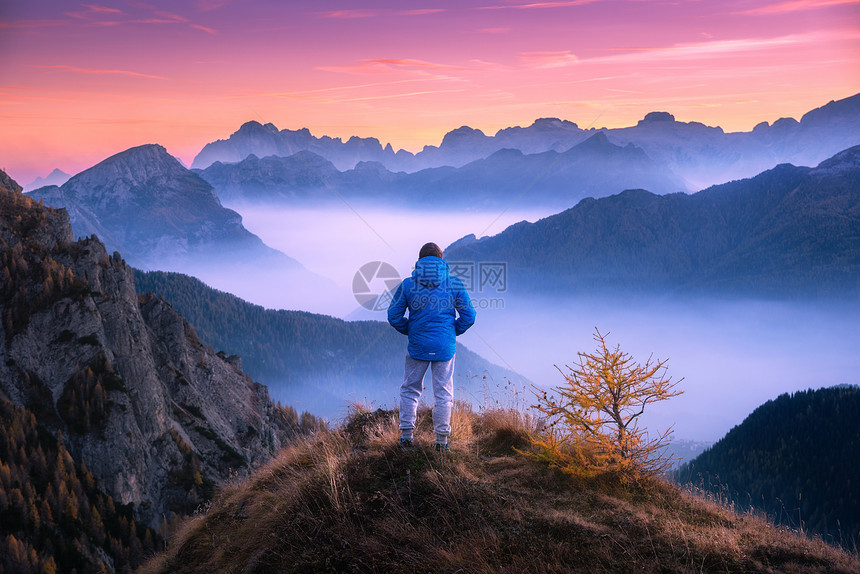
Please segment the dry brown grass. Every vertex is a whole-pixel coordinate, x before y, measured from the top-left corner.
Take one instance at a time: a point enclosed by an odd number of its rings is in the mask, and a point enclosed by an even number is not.
[[[397,415],[389,411],[356,409],[342,429],[323,433],[292,445],[246,481],[225,487],[205,514],[189,519],[172,539],[169,549],[141,569],[145,573],[226,572],[669,572],[860,572],[859,559],[835,548],[768,524],[757,517],[740,515],[659,481],[627,487],[610,476],[572,477],[515,453],[529,448],[528,434],[538,430],[538,422],[515,409],[491,408],[478,415],[463,405],[457,406],[451,456],[434,452],[429,411],[419,413],[415,449],[406,452],[398,447]]]

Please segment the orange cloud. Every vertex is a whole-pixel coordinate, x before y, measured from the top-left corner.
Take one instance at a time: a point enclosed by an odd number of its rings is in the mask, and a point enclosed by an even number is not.
[[[787,0],[785,1],[776,3],[740,12],[738,14],[747,14],[764,15],[786,13],[798,11],[819,9],[833,6],[851,4],[860,4],[860,0]]]
[[[391,67],[379,64],[372,64],[365,62],[356,64],[340,65],[330,65],[314,66],[316,70],[354,75],[378,75],[391,74],[393,71]]]
[[[198,0],[196,4],[198,9],[202,11],[210,11],[217,10],[228,4],[232,0]]]
[[[478,9],[485,10],[518,9],[535,9],[556,8],[576,6],[588,4],[600,1],[601,0],[568,0],[566,1],[535,2],[520,4],[500,5],[496,5],[479,7]]]
[[[325,71],[358,75],[374,75],[391,74],[397,72],[409,72],[429,77],[428,71],[460,71],[469,70],[469,68],[414,59],[402,58],[377,58],[360,60],[357,64],[334,66],[318,66],[314,69]],[[445,75],[436,79],[451,79]]]
[[[549,68],[562,67],[572,65],[578,62],[579,58],[573,54],[568,50],[564,51],[545,51],[525,52],[520,54],[520,61],[530,68]]]
[[[346,19],[357,19],[368,18],[385,14],[394,14],[404,16],[418,16],[441,13],[447,11],[447,9],[437,8],[431,9],[414,9],[394,11],[382,9],[347,9],[321,12],[317,14],[323,18]]]
[[[375,87],[406,83],[419,82],[423,82],[429,80],[426,78],[414,78],[408,79],[383,82],[376,82],[326,88],[290,92],[270,93],[266,93],[261,95],[272,97],[294,97],[298,98],[310,95],[329,92],[334,92],[344,90],[351,90]]]
[[[445,9],[414,9],[410,10],[401,11],[400,14],[408,16],[418,16],[423,15],[434,14],[448,11]]]
[[[605,56],[582,60],[583,63],[623,62],[696,59],[704,57],[709,57],[756,52],[794,45],[810,44],[824,40],[831,41],[840,34],[832,31],[789,35],[772,38],[752,38],[732,40],[721,40],[682,44],[652,48],[628,47],[622,49],[631,51],[625,54]],[[846,38],[856,39],[858,33],[851,32],[844,34]]]
[[[17,21],[0,21],[0,29],[27,29],[31,28],[54,27],[61,26],[67,23],[65,20],[19,20]]]
[[[91,4],[83,4],[82,6],[85,10],[74,11],[65,13],[67,16],[81,20],[93,20],[101,16],[114,16],[123,14],[123,10]]]
[[[414,59],[380,58],[377,59],[372,59],[364,60],[365,62],[372,63],[384,64],[400,68],[421,68],[428,69],[451,70],[462,70],[466,68]]]
[[[214,29],[200,25],[196,24],[192,24],[189,26],[193,29],[199,30],[207,33],[213,35],[217,35],[218,31]]]
[[[90,75],[118,75],[151,79],[167,80],[168,78],[160,76],[146,74],[124,70],[116,70],[96,69],[82,68],[66,65],[40,65],[35,67],[40,69],[59,70]]]
[[[100,13],[104,13],[121,14],[122,10],[119,9],[89,4],[83,4],[84,7],[89,9],[90,11]]]
[[[372,17],[379,12],[375,10],[351,9],[347,9],[345,10],[341,10],[321,12],[318,14],[323,18],[346,19],[356,19]]]
[[[337,99],[331,100],[323,103],[338,103],[362,101],[391,99],[443,93],[461,92],[466,91],[463,89],[450,89],[446,90],[432,90],[413,92],[394,94],[389,94],[351,98]]]
[[[179,15],[173,13],[161,11],[155,11],[154,14],[159,17],[166,19],[170,21],[181,22],[185,23],[189,21],[188,19]]]

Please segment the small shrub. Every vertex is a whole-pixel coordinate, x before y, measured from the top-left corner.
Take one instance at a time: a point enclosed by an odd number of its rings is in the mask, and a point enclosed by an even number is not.
[[[596,329],[594,337],[598,347],[594,353],[578,353],[579,360],[565,372],[559,369],[566,381],[563,386],[553,389],[558,398],[541,389],[537,391],[538,404],[534,407],[549,418],[550,428],[548,432],[533,435],[533,441],[540,451],[539,457],[552,465],[574,474],[590,471],[614,471],[627,478],[634,478],[641,474],[654,475],[665,473],[671,465],[671,460],[664,455],[671,428],[650,439],[645,428],[638,426],[638,420],[649,403],[666,400],[682,393],[666,374],[666,361],[653,361],[651,357],[643,364],[637,363],[617,346],[613,349],[608,348],[605,337]]]

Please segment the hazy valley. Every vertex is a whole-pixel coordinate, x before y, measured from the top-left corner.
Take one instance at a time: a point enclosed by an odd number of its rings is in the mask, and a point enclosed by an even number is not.
[[[389,172],[380,161],[400,156],[368,140],[339,141],[250,123],[227,139],[206,146],[188,171],[156,145],[122,152],[57,187],[37,189],[32,196],[68,208],[77,236],[98,232],[133,265],[145,270],[180,271],[264,307],[314,311],[351,320],[384,321],[384,313],[363,309],[355,300],[353,280],[361,266],[376,261],[391,263],[402,277],[410,272],[417,246],[431,239],[446,247],[447,261],[471,268],[473,295],[481,319],[464,341],[484,358],[515,373],[514,379],[552,385],[558,378],[554,367],[572,359],[597,326],[637,353],[670,357],[673,371],[685,379],[686,395],[660,418],[675,423],[679,439],[715,440],[756,405],[778,393],[822,385],[857,382],[857,355],[848,351],[860,338],[853,316],[860,290],[860,220],[858,147],[840,152],[817,167],[782,165],[748,178],[689,194],[621,190],[663,180],[656,191],[673,192],[684,185],[672,169],[690,175],[693,164],[718,165],[704,150],[766,142],[769,156],[736,152],[719,156],[774,161],[816,156],[851,141],[851,128],[859,117],[857,96],[813,110],[798,122],[783,120],[742,135],[674,121],[668,114],[654,113],[634,127],[617,130],[581,130],[569,122],[540,120],[528,128],[511,128],[489,137],[464,128],[451,132],[438,148],[428,148],[412,158],[428,158],[410,172]],[[339,391],[327,392],[334,376],[310,377],[302,391],[303,367],[252,371],[283,401],[299,400],[329,415],[345,411],[345,397],[389,405],[396,393],[396,364],[383,372],[360,359],[338,378]],[[223,329],[208,331],[228,353],[246,354]],[[500,266],[502,282],[485,281],[479,268],[487,263]],[[202,167],[217,158],[236,159],[232,154],[280,154]],[[478,403],[488,391],[464,386],[463,395]],[[460,377],[482,376],[485,368],[467,363]],[[683,143],[691,159],[682,170],[677,149]],[[703,416],[715,400],[725,407],[713,416]],[[367,287],[381,293],[385,285],[378,279]],[[375,342],[387,327],[383,324],[379,335],[359,335]],[[485,157],[457,156],[456,149]],[[522,148],[498,151],[503,144]],[[519,345],[523,335],[534,345]]]

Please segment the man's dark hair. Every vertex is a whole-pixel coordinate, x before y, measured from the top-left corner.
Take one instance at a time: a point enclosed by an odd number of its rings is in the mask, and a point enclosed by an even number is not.
[[[434,243],[430,242],[422,246],[419,252],[419,259],[424,257],[431,256],[442,258],[443,254],[440,247]]]

